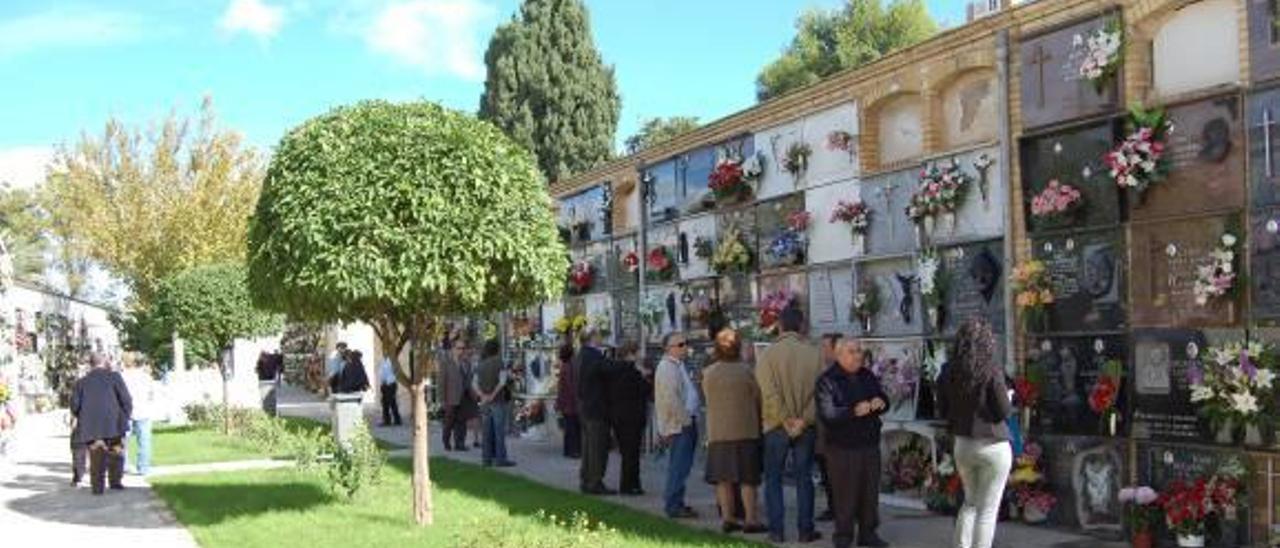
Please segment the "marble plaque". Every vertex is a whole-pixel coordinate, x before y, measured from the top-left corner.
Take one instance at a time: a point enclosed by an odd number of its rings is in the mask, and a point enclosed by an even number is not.
[[[1121,197],[1118,188],[1110,178],[1102,158],[1110,150],[1114,133],[1112,123],[1102,123],[1051,135],[1025,139],[1021,143],[1023,203],[1029,230],[1033,232],[1113,225],[1121,221]],[[1032,215],[1031,200],[1043,191],[1050,182],[1055,181],[1073,187],[1082,192],[1083,202],[1073,213],[1048,217]]]
[[[1043,374],[1043,383],[1034,426],[1044,433],[1084,435],[1106,435],[1106,427],[1100,415],[1094,412],[1089,405],[1089,394],[1106,362],[1114,359],[1126,364],[1127,346],[1123,337],[1114,335],[1104,336],[1090,336],[1039,338],[1028,349],[1028,367],[1038,368]],[[1122,433],[1127,426],[1126,411],[1127,403],[1125,386],[1131,381],[1131,369],[1126,366],[1116,405],[1121,417],[1117,429]]]
[[[1249,135],[1249,176],[1251,191],[1251,207],[1256,208],[1280,205],[1280,89],[1274,88],[1253,94],[1249,98],[1247,128]]]
[[[1078,71],[1079,54],[1073,46],[1076,36],[1085,36],[1105,27],[1108,18],[1097,18],[1078,23],[1046,34],[1022,40],[1019,52],[1021,79],[1021,109],[1024,128],[1040,127],[1075,119],[1093,116],[1113,111],[1121,106],[1116,77],[1100,93],[1091,82],[1080,78]]]
[[[1066,508],[1075,512],[1075,521],[1082,529],[1120,531],[1123,523],[1124,509],[1117,496],[1122,486],[1128,483],[1124,474],[1123,453],[1118,445],[1103,444],[1077,452],[1071,457],[1072,465],[1071,497],[1074,503]]]
[[[1004,332],[1004,280],[1009,276],[1004,272],[1003,249],[1003,240],[995,240],[942,249],[940,253],[942,261],[943,274],[947,279],[946,303],[943,318],[943,333],[947,336],[953,336],[963,322],[973,317],[981,317],[987,320],[997,333]]]
[[[716,281],[711,279],[703,279],[689,283],[684,293],[680,298],[685,316],[684,323],[687,327],[688,334],[691,338],[704,339],[710,339],[709,327],[710,322],[717,311],[717,292]]]
[[[661,318],[661,327],[656,330],[659,337],[665,333],[675,331],[684,331],[685,327],[681,299],[681,292],[679,288],[672,284],[649,286],[647,300],[652,299],[660,305],[662,311]]]
[[[852,328],[851,306],[854,292],[852,268],[849,264],[844,266],[816,267],[809,271],[809,318],[812,334],[835,332],[849,332]]]
[[[804,192],[790,194],[767,202],[759,203],[756,207],[756,221],[759,232],[757,255],[761,269],[768,269],[803,264],[807,261],[808,250],[807,246],[800,250],[798,260],[790,256],[771,253],[776,241],[786,235],[788,231],[787,218],[790,214],[805,211]]]
[[[1168,330],[1140,329],[1133,333],[1134,375],[1134,407],[1132,433],[1135,438],[1174,441],[1192,441],[1212,439],[1212,433],[1205,422],[1197,413],[1197,406],[1191,402],[1187,374],[1192,367],[1198,366],[1210,343],[1201,332],[1192,330]]]
[[[995,147],[973,151],[939,161],[949,161],[953,159],[958,162],[963,172],[971,175],[974,187],[967,193],[962,207],[956,211],[954,226],[936,228],[931,238],[932,243],[940,245],[1002,236],[1004,232],[1004,205],[1006,201],[1006,187],[1000,177],[1001,169],[994,163],[999,154]],[[898,213],[905,218],[905,214]]]
[[[1050,310],[1050,330],[1057,332],[1105,331],[1122,329],[1126,325],[1125,302],[1125,252],[1123,235],[1117,231],[1098,231],[1064,235],[1033,240],[1032,249],[1034,256],[1044,262],[1051,277],[1056,302]]]
[[[611,255],[610,264],[611,277],[615,288],[635,288],[638,283],[638,271],[630,273],[622,263],[622,259],[629,253],[636,252],[638,257],[640,256],[637,245],[637,239],[634,235],[614,239]]]
[[[887,167],[922,156],[924,152],[923,129],[924,105],[920,94],[905,93],[886,100],[877,107],[875,114],[878,119],[879,166]]]
[[[718,241],[716,231],[716,219],[711,214],[683,219],[679,224],[679,234],[677,239],[678,251],[677,255],[681,265],[680,272],[682,279],[689,280],[707,277],[713,274],[709,256],[700,256],[698,241],[708,242],[712,245],[708,248],[714,253],[715,245]]]
[[[646,173],[650,185],[649,208],[649,223],[658,223],[673,220],[678,216],[682,196],[681,196],[677,178],[677,169],[678,159],[670,159],[649,167]]]
[[[1243,127],[1242,103],[1238,93],[1171,108],[1167,112],[1174,129],[1169,135],[1167,155],[1171,163],[1168,177],[1147,190],[1140,200],[1130,200],[1130,216],[1135,221],[1242,208],[1245,200],[1244,173],[1245,149]]]
[[[1153,90],[1157,97],[1169,97],[1219,86],[1235,84],[1242,81],[1239,27],[1236,16],[1237,0],[1202,0],[1186,5],[1172,14],[1156,32],[1151,44]]]
[[[1252,81],[1257,82],[1280,76],[1280,22],[1277,3],[1272,0],[1247,0],[1249,27],[1249,63]]]
[[[863,341],[863,349],[870,353],[872,364],[888,360],[895,360],[901,364],[919,371],[923,349],[923,340],[900,340],[882,341]],[[909,385],[902,385],[900,393],[888,385],[891,381],[882,377],[880,381],[890,400],[890,409],[882,416],[886,420],[915,420],[919,387],[918,381]],[[921,375],[915,374],[917,379]]]
[[[859,171],[857,106],[852,103],[846,103],[814,114],[805,118],[803,132],[810,143],[813,152],[807,174],[807,186],[812,187],[852,178],[857,175]],[[833,134],[843,137],[847,135],[849,145],[847,150],[830,145]]]
[[[1132,298],[1131,320],[1134,326],[1146,327],[1201,326],[1229,326],[1239,322],[1240,310],[1233,295],[1223,296],[1200,306],[1196,301],[1194,288],[1199,268],[1213,265],[1212,253],[1220,245],[1223,234],[1230,230],[1238,239],[1244,235],[1231,226],[1240,226],[1227,217],[1208,217],[1149,224],[1135,224],[1132,228],[1130,249],[1133,273],[1131,286]],[[1235,243],[1236,253],[1243,255],[1244,241]],[[1237,268],[1243,265],[1242,256],[1236,263]]]
[[[861,185],[852,180],[807,189],[805,200],[806,206],[812,217],[810,233],[809,259],[811,263],[817,264],[850,259],[860,251],[855,248],[849,224],[831,221],[832,215],[841,200],[851,202],[860,198]]]
[[[880,308],[871,321],[871,328],[869,332],[859,326],[858,330],[861,335],[875,337],[891,337],[924,334],[923,310],[915,266],[911,258],[896,258],[857,263],[855,267],[855,282],[858,287],[874,285],[879,296]]]
[[[997,133],[998,108],[997,79],[994,70],[982,69],[964,73],[951,82],[942,93],[943,139],[946,149],[988,142],[996,139]]]
[[[1253,319],[1272,324],[1280,322],[1280,209],[1272,209],[1256,212],[1251,217],[1250,247],[1251,251],[1250,267],[1251,301]]]
[[[870,209],[870,228],[866,240],[866,254],[870,256],[890,255],[908,253],[915,249],[916,241],[916,227],[905,214],[905,210],[915,189],[918,179],[919,169],[913,168],[907,170],[879,176],[863,181],[860,194]]]
[[[640,334],[640,323],[638,294],[635,289],[623,289],[613,293],[613,301],[617,314],[617,323],[619,340],[630,339],[639,342],[638,338]]]
[[[803,120],[796,120],[768,129],[754,135],[754,149],[763,156],[763,175],[758,185],[757,197],[761,199],[767,199],[791,192],[803,187],[804,176],[798,180],[783,168],[783,161],[790,146],[794,143],[805,141],[814,149],[825,144],[803,134]]]

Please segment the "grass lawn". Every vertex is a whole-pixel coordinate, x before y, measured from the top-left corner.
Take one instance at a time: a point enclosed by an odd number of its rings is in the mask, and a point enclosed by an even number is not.
[[[289,457],[285,454],[275,455],[264,455],[247,440],[241,437],[223,435],[219,429],[192,426],[157,426],[153,428],[152,443],[152,466],[161,466],[262,459],[266,458]],[[294,431],[305,429],[329,431],[329,425],[301,418],[284,417],[287,427]],[[129,463],[136,462],[136,454],[134,443],[129,443]]]
[[[412,524],[410,466],[408,459],[393,459],[381,482],[348,503],[329,492],[323,476],[291,469],[162,477],[153,479],[154,489],[204,548],[268,546],[332,547],[371,546],[473,546],[477,548],[589,546],[649,547],[670,546],[758,546],[747,540],[689,528],[670,520],[633,510],[602,500],[548,487],[515,476],[445,459],[431,459],[434,483],[435,526],[420,528]],[[574,535],[537,517],[540,510],[564,518],[578,510],[616,530],[588,543],[573,544]]]

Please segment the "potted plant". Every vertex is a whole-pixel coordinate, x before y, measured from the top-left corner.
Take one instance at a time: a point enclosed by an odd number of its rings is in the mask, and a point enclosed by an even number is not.
[[[861,200],[846,201],[840,200],[829,221],[835,223],[847,223],[851,232],[855,253],[865,253],[865,239],[870,227],[870,208]]]
[[[1159,504],[1163,511],[1168,529],[1176,535],[1178,546],[1193,548],[1204,547],[1206,524],[1209,514],[1209,491],[1207,482],[1203,477],[1189,483],[1179,480],[1173,481],[1160,496]]]
[[[1191,402],[1200,405],[1200,411],[1221,434],[1229,433],[1231,442],[1237,444],[1261,445],[1265,442],[1262,433],[1271,422],[1270,417],[1274,408],[1276,373],[1280,360],[1274,348],[1259,342],[1234,341],[1209,348],[1207,357],[1188,369],[1187,380],[1191,390]]]
[[[1158,503],[1159,494],[1149,486],[1123,487],[1118,494],[1118,500],[1125,508],[1125,521],[1130,531],[1131,543],[1134,548],[1152,548],[1154,544],[1153,532],[1155,525],[1161,516],[1161,509]]]

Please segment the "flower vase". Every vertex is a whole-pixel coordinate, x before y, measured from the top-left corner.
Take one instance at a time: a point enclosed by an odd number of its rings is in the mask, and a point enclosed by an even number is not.
[[[1118,428],[1118,413],[1113,409],[1108,409],[1104,414],[1102,424],[1103,434],[1110,437],[1114,437],[1116,435]]]
[[[926,239],[930,238],[934,234],[935,226],[935,220],[933,216],[927,216],[923,218],[922,227],[923,225],[923,235]]]
[[[861,318],[863,333],[866,334],[870,334],[872,331],[872,318],[869,314],[867,317]]]
[[[953,212],[942,213],[942,225],[939,229],[948,234],[954,234],[956,227],[956,214]]]
[[[1025,401],[1021,410],[1021,426],[1024,438],[1029,436],[1032,424],[1032,409],[1026,406]]]
[[[1177,534],[1177,546],[1184,548],[1203,548],[1205,545],[1205,538],[1203,534]]]
[[[853,251],[855,255],[861,255],[866,253],[865,248],[865,235],[859,234],[854,234],[852,239],[853,241]]]
[[[1134,532],[1131,539],[1131,546],[1134,548],[1154,548],[1154,541],[1153,534],[1148,530]]]
[[[1244,444],[1250,447],[1260,447],[1265,445],[1263,436],[1259,425],[1255,424],[1250,424],[1245,427]]]
[[[1048,513],[1033,506],[1028,505],[1022,508],[1022,518],[1025,524],[1040,524],[1046,522],[1048,518]]]

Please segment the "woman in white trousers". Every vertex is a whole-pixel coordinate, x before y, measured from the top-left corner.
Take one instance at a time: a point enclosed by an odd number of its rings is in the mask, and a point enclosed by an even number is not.
[[[980,317],[965,322],[958,331],[954,352],[939,377],[939,410],[955,440],[954,459],[964,487],[965,499],[957,517],[952,545],[956,548],[991,548],[994,537],[999,508],[1012,461],[1009,430],[1006,421],[1012,411],[1010,397],[1004,374],[995,357],[995,341],[990,325]]]

